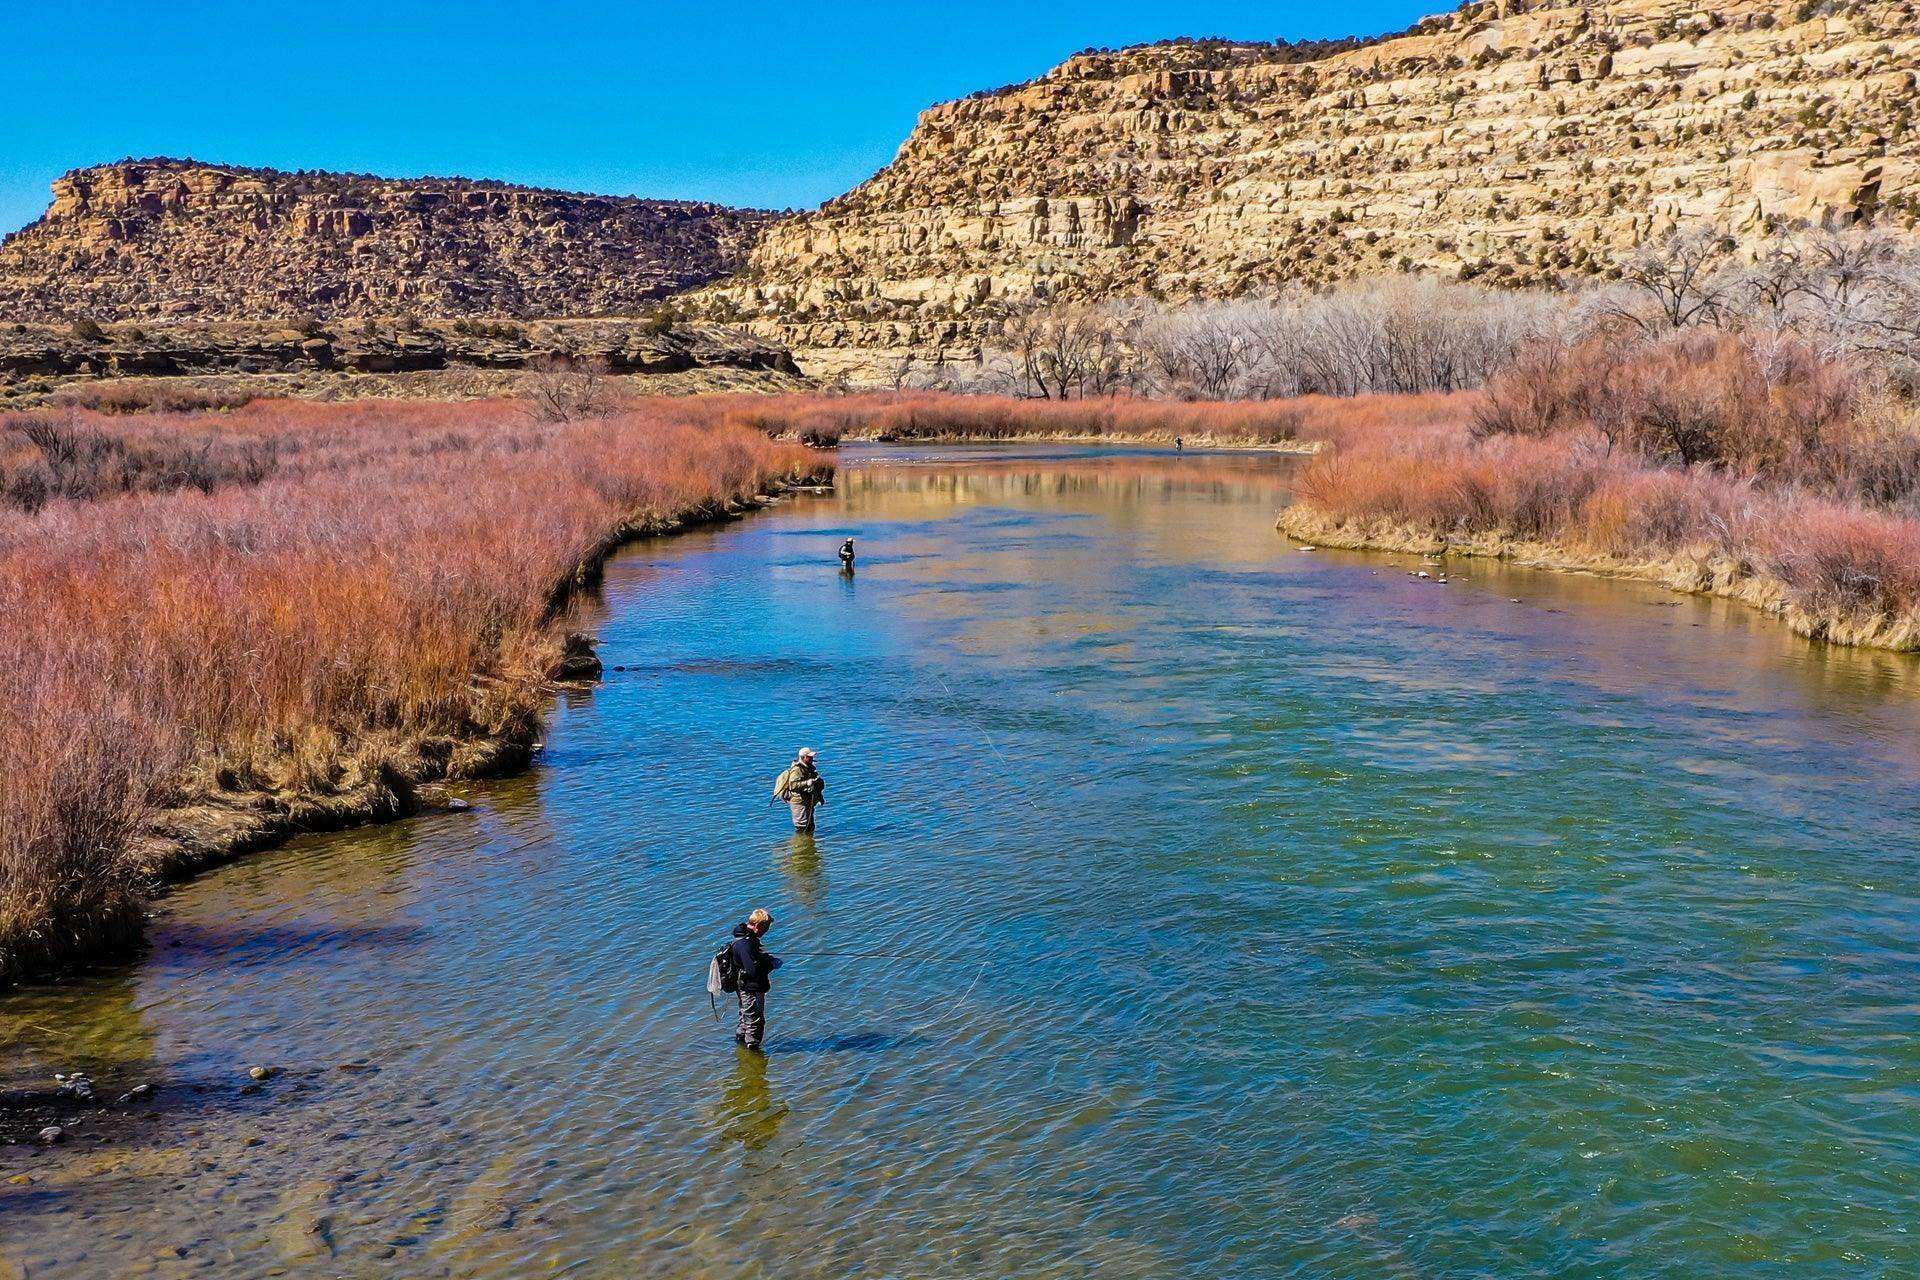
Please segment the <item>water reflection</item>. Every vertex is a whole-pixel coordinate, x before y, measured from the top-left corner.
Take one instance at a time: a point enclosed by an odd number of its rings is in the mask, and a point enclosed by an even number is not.
[[[740,1048],[735,1051],[731,1074],[715,1107],[713,1126],[722,1146],[739,1146],[750,1152],[763,1150],[775,1141],[789,1113],[788,1105],[776,1099],[769,1080],[767,1055]]]
[[[821,906],[825,887],[825,862],[815,832],[794,832],[780,848],[779,860],[795,899],[809,908]]]

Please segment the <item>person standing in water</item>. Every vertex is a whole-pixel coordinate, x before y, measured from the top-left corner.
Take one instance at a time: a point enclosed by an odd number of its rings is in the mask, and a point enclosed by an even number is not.
[[[824,802],[825,783],[816,766],[816,753],[811,747],[802,747],[793,764],[780,774],[774,785],[773,799],[789,803],[795,831],[809,832],[815,828],[815,809]]]
[[[772,915],[762,907],[755,910],[733,930],[734,941],[728,945],[734,964],[739,1013],[735,1042],[752,1052],[763,1052],[766,1018],[766,1001],[770,988],[770,976],[781,964],[780,959],[765,950],[762,940],[773,924]]]
[[[843,572],[849,573],[853,572],[855,565],[855,546],[853,537],[848,537],[844,542],[838,552]]]

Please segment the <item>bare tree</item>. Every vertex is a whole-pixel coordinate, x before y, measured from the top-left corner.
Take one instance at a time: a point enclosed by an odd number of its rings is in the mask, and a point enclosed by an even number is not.
[[[1704,324],[1719,324],[1734,306],[1741,275],[1733,266],[1733,240],[1718,227],[1702,226],[1680,231],[1643,245],[1621,264],[1622,280],[1652,308],[1655,325],[1672,329]],[[1645,326],[1648,319],[1636,312],[1627,317]]]
[[[892,379],[892,389],[897,392],[906,389],[913,384],[913,377],[915,365],[915,355],[911,350],[901,355],[895,363]]]
[[[1754,319],[1777,331],[1791,328],[1796,310],[1809,296],[1813,281],[1806,254],[1798,242],[1782,241],[1769,246],[1740,277],[1737,293]]]
[[[1129,354],[1115,314],[1108,309],[1082,304],[1034,304],[1011,311],[999,327],[1000,344],[1014,366],[1019,393],[1054,399],[1107,393],[1124,379]]]
[[[1267,397],[1311,393],[1350,395],[1377,392],[1414,393],[1477,387],[1530,343],[1566,336],[1578,326],[1576,303],[1561,294],[1498,290],[1411,277],[1390,277],[1351,284],[1322,294],[1295,290],[1268,302],[1241,304],[1240,320],[1249,330],[1253,356],[1244,381],[1247,395]]]
[[[610,379],[608,362],[602,357],[545,356],[533,362],[524,380],[523,395],[529,413],[539,421],[562,422],[606,415],[618,405]]]
[[[1200,399],[1225,400],[1245,394],[1245,380],[1256,354],[1257,313],[1244,304],[1204,303],[1155,315],[1142,323],[1140,341],[1165,389],[1173,394]]]

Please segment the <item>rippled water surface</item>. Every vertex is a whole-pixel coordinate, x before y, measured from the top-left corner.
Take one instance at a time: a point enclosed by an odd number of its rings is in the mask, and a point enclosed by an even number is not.
[[[1409,577],[1410,559],[1296,550],[1271,531],[1291,464],[1275,458],[1149,456],[1058,450],[878,452],[849,460],[840,492],[620,556],[596,612],[608,679],[559,708],[535,772],[471,791],[479,810],[303,842],[211,874],[164,901],[150,956],[132,969],[0,1000],[0,1043],[9,1082],[80,1066],[111,1082],[157,1081],[163,1117],[123,1144],[0,1151],[33,1185],[0,1184],[0,1259],[31,1274],[260,1276],[1319,1277],[1909,1276],[1920,1269],[1912,1228],[1920,1185],[1920,883],[1916,671],[1909,659],[1819,649],[1744,611],[1633,586],[1471,564],[1448,586]],[[703,994],[705,960],[752,905],[775,911],[779,974],[766,1059],[739,1054]],[[832,788],[817,839],[791,836],[767,789],[799,744],[817,745]],[[832,553],[845,532],[861,539],[858,577],[839,577]],[[287,1072],[244,1094],[247,1063]]]

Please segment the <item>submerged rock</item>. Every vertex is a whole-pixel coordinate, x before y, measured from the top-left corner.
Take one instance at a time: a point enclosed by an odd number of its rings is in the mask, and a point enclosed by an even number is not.
[[[559,680],[574,680],[595,679],[603,675],[604,667],[594,650],[595,642],[593,638],[579,632],[568,633],[564,643],[563,653],[552,674],[552,678]]]

